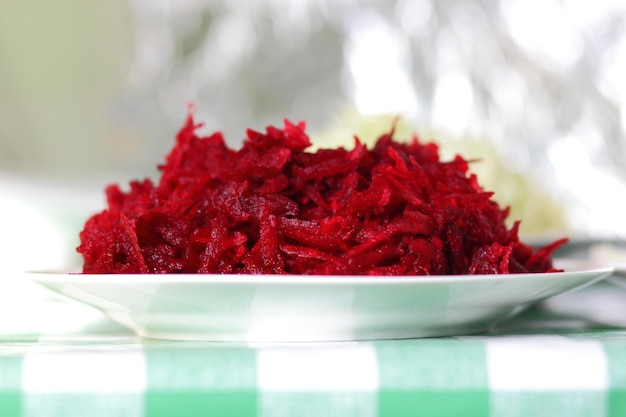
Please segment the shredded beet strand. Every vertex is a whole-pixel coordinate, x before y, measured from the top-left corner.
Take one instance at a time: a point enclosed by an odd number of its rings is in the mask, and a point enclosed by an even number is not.
[[[118,185],[110,185],[106,190],[107,208],[87,220],[81,233],[78,251],[84,258],[83,273],[195,273],[369,275],[449,275],[553,272],[552,253],[567,241],[563,238],[537,250],[519,241],[518,222],[512,227],[506,227],[508,208],[502,208],[479,186],[475,176],[468,171],[469,162],[458,156],[453,161],[441,162],[437,145],[422,142],[415,136],[408,142],[395,142],[391,134],[382,135],[373,148],[368,150],[357,138],[354,150],[330,149],[306,152],[311,143],[303,125],[285,121],[283,129],[268,127],[265,133],[249,130],[241,150],[228,149],[220,132],[200,138],[191,112],[163,166],[158,184],[148,180],[130,182],[129,191],[122,191]]]

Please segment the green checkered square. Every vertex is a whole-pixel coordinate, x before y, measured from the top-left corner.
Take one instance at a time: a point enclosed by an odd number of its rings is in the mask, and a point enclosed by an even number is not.
[[[489,416],[489,398],[484,347],[482,343],[447,339],[429,339],[380,342],[375,343],[378,354],[380,387],[379,400],[379,415],[400,417],[421,415],[454,416]]]
[[[21,415],[22,400],[21,397],[21,359],[17,357],[4,357],[0,356],[0,415],[3,417],[17,417]]]
[[[379,416],[384,417],[409,417],[418,416],[461,417],[471,416],[476,417],[489,416],[489,399],[488,392],[484,390],[429,390],[421,389],[419,390],[383,390],[379,396]]]
[[[181,345],[181,349],[150,349],[146,350],[147,370],[147,392],[145,400],[145,415],[149,417],[173,416],[182,417],[208,416],[212,415],[240,417],[256,416],[257,405],[256,382],[256,355],[253,349],[228,347],[194,348],[188,349]]]
[[[440,339],[421,339],[398,341],[382,341],[375,344],[378,356],[380,385],[382,389],[425,389],[429,390],[438,389],[456,390],[465,389],[487,389],[487,376],[484,345],[479,342],[446,338]]]
[[[353,417],[377,417],[377,399],[375,393],[350,391],[328,392],[295,392],[264,392],[259,400],[259,417],[318,417],[322,416]]]

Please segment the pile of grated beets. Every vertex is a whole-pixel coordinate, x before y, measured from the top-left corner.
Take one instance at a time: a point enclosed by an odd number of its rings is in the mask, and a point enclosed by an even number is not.
[[[127,193],[114,184],[106,188],[108,208],[88,219],[80,236],[81,243],[77,250],[84,258],[83,273],[210,273],[235,274],[403,275],[444,275],[554,272],[551,257],[554,250],[566,242],[564,238],[535,251],[518,239],[519,221],[509,228],[505,224],[509,209],[501,209],[478,184],[475,176],[468,173],[468,162],[459,156],[448,162],[440,162],[437,144],[420,142],[416,136],[409,144],[393,141],[393,131],[379,138],[373,149],[367,149],[356,137],[354,150],[330,149],[306,152],[310,142],[303,123],[284,122],[284,130],[269,126],[264,133],[248,130],[244,146],[237,151],[228,148],[220,131],[204,138],[197,136],[192,113],[177,136],[175,146],[160,169],[162,175],[157,185],[149,180],[131,182]]]

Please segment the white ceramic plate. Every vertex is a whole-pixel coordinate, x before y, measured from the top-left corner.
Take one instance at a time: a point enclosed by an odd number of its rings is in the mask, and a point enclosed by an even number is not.
[[[468,276],[400,277],[237,275],[88,275],[61,273],[31,273],[34,280],[55,292],[97,308],[119,323],[132,329],[141,337],[176,340],[267,342],[336,341],[410,338],[468,334],[484,331],[497,321],[517,313],[533,303],[560,293],[594,283],[610,275],[612,268],[577,271],[558,273]]]

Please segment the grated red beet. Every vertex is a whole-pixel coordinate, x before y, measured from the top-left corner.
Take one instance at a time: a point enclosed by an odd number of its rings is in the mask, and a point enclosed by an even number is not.
[[[382,135],[370,151],[356,139],[354,150],[324,149],[314,152],[304,152],[310,143],[303,123],[295,124],[285,121],[284,130],[269,126],[264,133],[248,130],[247,139],[239,151],[227,148],[220,132],[201,138],[190,114],[161,170],[162,174],[158,185],[149,180],[131,182],[129,191],[124,192],[115,184],[106,188],[108,208],[88,220],[80,234],[81,244],[77,249],[84,257],[83,273],[212,273],[386,275],[500,274],[554,271],[551,259],[552,252],[567,240],[563,239],[536,251],[518,239],[518,221],[510,229],[504,224],[509,209],[501,209],[478,184],[475,176],[468,173],[468,162],[459,156],[448,162],[440,162],[437,145],[414,139],[409,143],[394,142],[391,134]]]

